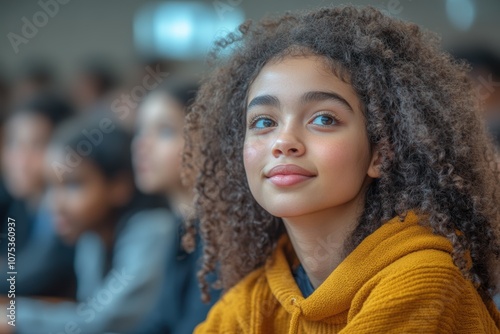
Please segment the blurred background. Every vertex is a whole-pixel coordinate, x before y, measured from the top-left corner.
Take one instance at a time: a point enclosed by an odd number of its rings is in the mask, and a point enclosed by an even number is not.
[[[33,15],[42,9],[38,2],[34,1],[1,1],[0,6],[0,27],[3,37],[0,41],[0,62],[2,73],[12,80],[19,74],[26,60],[35,57],[48,60],[55,68],[58,79],[69,81],[79,61],[88,57],[99,56],[110,60],[123,79],[131,76],[132,69],[146,57],[171,56],[183,61],[192,61],[199,66],[185,66],[195,72],[203,66],[203,51],[217,32],[231,29],[245,19],[257,20],[268,14],[275,14],[290,10],[313,8],[324,5],[346,3],[360,5],[371,5],[387,11],[393,15],[416,23],[441,35],[445,49],[479,46],[487,46],[496,52],[500,52],[500,35],[496,33],[499,27],[500,2],[495,0],[411,0],[333,1],[311,0],[307,1],[293,0],[284,1],[270,0],[240,0],[160,2],[156,1],[122,0],[88,1],[70,0],[60,8],[26,44],[20,44],[16,53],[6,35],[11,32],[22,36],[23,16],[33,23]]]
[[[195,95],[198,79],[209,70],[205,58],[216,39],[235,29],[246,19],[256,20],[290,10],[309,9],[332,4],[372,5],[395,17],[413,22],[441,36],[443,49],[469,62],[473,69],[470,74],[477,86],[478,96],[484,104],[484,119],[495,140],[500,142],[500,0],[376,0],[370,1],[270,0],[159,1],[137,0],[22,0],[0,2],[0,129],[1,166],[0,199],[1,230],[0,255],[1,276],[16,269],[15,285],[2,277],[0,304],[9,302],[13,288],[18,306],[18,333],[70,333],[79,329],[83,332],[190,333],[196,324],[203,320],[210,305],[200,303],[196,275],[200,248],[187,255],[180,247],[181,221],[190,215],[191,191],[181,186],[178,157],[183,145],[182,132],[185,108]],[[15,226],[15,255],[10,256],[10,240]],[[0,324],[0,334],[13,330]],[[218,299],[214,291],[212,303]],[[9,225],[8,217],[16,224]]]

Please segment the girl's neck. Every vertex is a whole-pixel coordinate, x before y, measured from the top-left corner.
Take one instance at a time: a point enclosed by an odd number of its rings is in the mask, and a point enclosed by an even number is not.
[[[355,200],[340,206],[311,213],[303,216],[283,218],[284,224],[295,251],[313,287],[316,288],[323,283],[330,274],[342,261],[345,255],[344,250],[345,242],[355,228],[362,209],[359,200]]]

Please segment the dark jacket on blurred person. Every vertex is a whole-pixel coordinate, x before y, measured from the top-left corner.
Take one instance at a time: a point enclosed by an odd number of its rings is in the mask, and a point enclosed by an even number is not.
[[[34,214],[27,209],[25,201],[12,199],[2,219],[2,236],[0,247],[2,256],[0,268],[2,269],[2,279],[0,279],[0,293],[6,295],[9,291],[10,287],[8,272],[17,272],[16,277],[15,292],[16,296],[26,296],[74,298],[76,282],[73,268],[74,248],[64,244],[55,232],[52,223],[52,217],[48,210],[46,203],[42,203]],[[8,251],[8,218],[15,219],[15,231],[13,235],[15,239],[15,249],[13,253],[15,257],[14,270],[8,268],[9,263],[7,259]]]
[[[98,236],[90,232],[83,235],[76,244],[75,270],[78,282],[77,297],[78,303],[68,302],[55,304],[24,298],[17,298],[18,303],[16,332],[30,334],[37,333],[64,332],[69,326],[77,332],[86,334],[93,333],[100,334],[106,332],[123,333],[134,327],[152,308],[160,290],[164,277],[164,263],[171,255],[175,225],[172,217],[167,210],[161,209],[140,211],[122,220],[118,227],[116,240],[112,251],[107,251]]]
[[[177,227],[176,240],[171,245],[166,262],[166,271],[160,297],[151,313],[132,333],[137,334],[191,334],[196,326],[204,320],[211,307],[219,298],[220,294],[220,290],[211,290],[211,299],[209,303],[203,303],[201,299],[201,292],[198,285],[197,272],[199,270],[200,258],[202,254],[202,247],[201,240],[196,240],[196,248],[191,254],[184,251],[181,245],[182,229],[182,221],[178,217],[177,222]]]

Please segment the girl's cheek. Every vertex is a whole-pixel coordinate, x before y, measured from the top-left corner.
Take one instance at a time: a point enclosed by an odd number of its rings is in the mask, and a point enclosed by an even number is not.
[[[329,145],[322,145],[315,148],[314,156],[321,157],[319,164],[327,170],[334,173],[334,175],[343,175],[344,180],[352,180],[362,178],[366,172],[370,159],[368,147],[364,147],[363,143],[352,138],[351,140],[342,140],[330,143]]]
[[[342,166],[344,165],[348,165],[351,159],[352,148],[348,146],[350,143],[345,143],[348,145],[344,145],[337,143],[333,143],[329,145],[323,145],[317,148],[315,152],[317,156],[322,157],[323,162],[327,165],[335,166],[336,165]]]
[[[258,166],[258,162],[262,162],[264,155],[265,146],[261,142],[255,141],[249,141],[244,144],[243,156],[244,158],[244,165],[248,175],[257,164]]]

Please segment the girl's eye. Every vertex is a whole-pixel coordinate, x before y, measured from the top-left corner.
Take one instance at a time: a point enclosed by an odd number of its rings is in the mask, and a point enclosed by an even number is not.
[[[262,117],[257,119],[252,122],[250,127],[253,128],[261,129],[268,128],[274,126],[275,126],[275,122],[272,120],[271,119]]]
[[[320,115],[316,117],[315,117],[311,123],[315,125],[324,126],[334,125],[338,122],[336,120],[333,116],[327,115]]]

